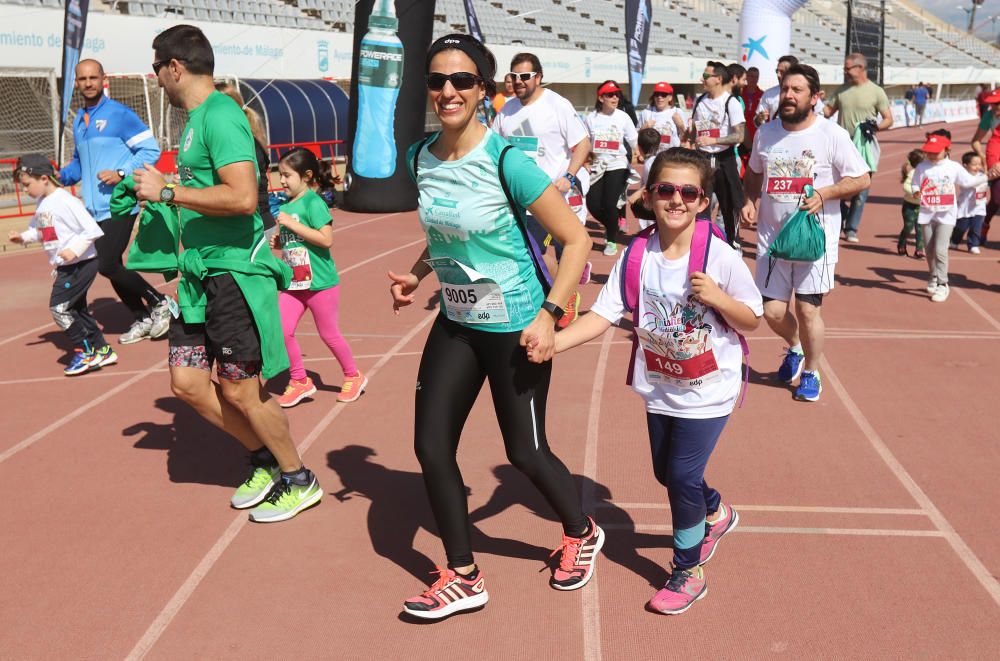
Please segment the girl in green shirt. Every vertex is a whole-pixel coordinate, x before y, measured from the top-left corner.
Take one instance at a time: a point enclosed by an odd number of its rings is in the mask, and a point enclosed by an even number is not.
[[[356,367],[351,351],[338,326],[339,302],[339,277],[330,250],[332,243],[332,222],[329,209],[323,199],[309,187],[320,171],[318,160],[310,150],[298,147],[286,153],[279,161],[280,181],[290,200],[281,206],[276,220],[280,229],[273,239],[273,247],[281,249],[283,259],[293,270],[292,281],[287,291],[279,292],[279,304],[285,342],[290,362],[290,382],[277,402],[283,407],[292,407],[318,391],[305,371],[295,332],[298,324],[307,308],[312,312],[320,336],[330,349],[343,369],[344,379],[338,401],[345,402],[355,401],[365,389],[368,381]]]

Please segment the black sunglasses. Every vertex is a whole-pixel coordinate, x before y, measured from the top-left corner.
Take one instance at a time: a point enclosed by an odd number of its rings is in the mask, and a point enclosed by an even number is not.
[[[152,65],[153,74],[158,76],[160,70],[165,66],[172,60],[176,60],[180,62],[186,62],[185,58],[169,58],[165,60],[154,61]]]
[[[479,75],[467,72],[457,72],[452,74],[432,73],[426,75],[426,84],[428,89],[434,91],[438,91],[442,90],[447,82],[451,82],[455,90],[462,91],[471,89],[484,80]]]
[[[689,184],[679,185],[667,182],[660,182],[647,187],[648,191],[656,196],[660,200],[671,200],[678,191],[680,193],[681,199],[684,203],[689,204],[697,202],[703,195],[703,189],[699,187]]]

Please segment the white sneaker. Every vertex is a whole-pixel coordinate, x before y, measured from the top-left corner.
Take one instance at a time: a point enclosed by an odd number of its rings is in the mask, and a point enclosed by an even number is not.
[[[972,246],[974,247],[970,247],[969,252],[972,254],[977,254],[975,255],[981,254],[981,250],[979,246]]]
[[[942,285],[938,286],[931,298],[931,302],[944,302],[948,298],[949,294],[949,287],[946,283]]]
[[[150,333],[153,321],[148,317],[141,320],[138,320],[133,323],[127,332],[120,336],[119,343],[125,345],[139,342],[150,337]]]
[[[959,246],[958,243],[954,242],[949,242],[949,249],[958,249]]]
[[[926,291],[930,294],[934,294],[938,288],[938,281],[936,277],[931,277],[928,281]]]
[[[150,338],[157,339],[163,336],[168,332],[171,316],[167,300],[165,297],[151,310],[151,321]]]
[[[607,256],[613,256],[617,254],[618,250],[616,243],[612,242],[606,242],[606,245],[602,253]]]

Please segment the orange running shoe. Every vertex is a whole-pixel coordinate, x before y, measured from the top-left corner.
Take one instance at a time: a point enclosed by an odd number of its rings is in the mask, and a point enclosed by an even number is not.
[[[364,391],[368,383],[367,378],[358,370],[355,375],[346,377],[341,387],[341,391],[337,399],[338,402],[349,403],[357,400]]]
[[[315,394],[317,390],[312,380],[307,376],[304,381],[290,380],[288,385],[282,395],[277,398],[280,406],[284,408],[294,407],[304,399]]]
[[[575,590],[583,587],[592,578],[596,565],[597,556],[605,542],[605,535],[603,530],[596,524],[592,518],[587,517],[591,528],[590,534],[584,538],[572,538],[564,535],[560,547],[554,550],[550,557],[560,555],[559,564],[554,570],[550,580],[550,586],[556,589],[566,591]]]
[[[484,577],[480,569],[473,580],[466,580],[451,569],[437,567],[438,578],[431,587],[416,597],[406,600],[403,605],[404,611],[410,615],[424,619],[439,619],[461,611],[471,610],[484,606],[488,601],[488,594],[485,588]]]
[[[566,306],[564,315],[557,321],[557,327],[563,329],[569,326],[579,315],[579,306],[581,298],[579,292],[574,292]]]

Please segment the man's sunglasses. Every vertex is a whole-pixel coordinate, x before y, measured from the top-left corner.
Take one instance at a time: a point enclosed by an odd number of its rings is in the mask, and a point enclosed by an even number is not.
[[[428,89],[434,91],[441,91],[447,82],[451,82],[455,90],[462,91],[471,89],[484,80],[479,75],[467,72],[457,72],[451,74],[431,73],[426,76],[426,84]]]
[[[703,73],[702,76],[703,80],[707,80],[710,78],[719,76],[719,74],[709,73]]]
[[[537,75],[539,72],[531,71],[529,72],[509,72],[505,75],[510,76],[512,80],[519,80],[522,82],[527,82]]]
[[[171,60],[176,60],[181,62],[185,62],[186,60],[182,58],[169,58],[165,60],[153,61],[152,66],[153,74],[158,76],[159,72],[164,66],[168,65]]]
[[[655,195],[659,200],[668,201],[674,198],[675,193],[679,192],[683,202],[687,204],[691,204],[696,202],[702,198],[704,192],[702,188],[690,184],[678,185],[667,182],[662,182],[650,185],[646,188],[650,193]]]

